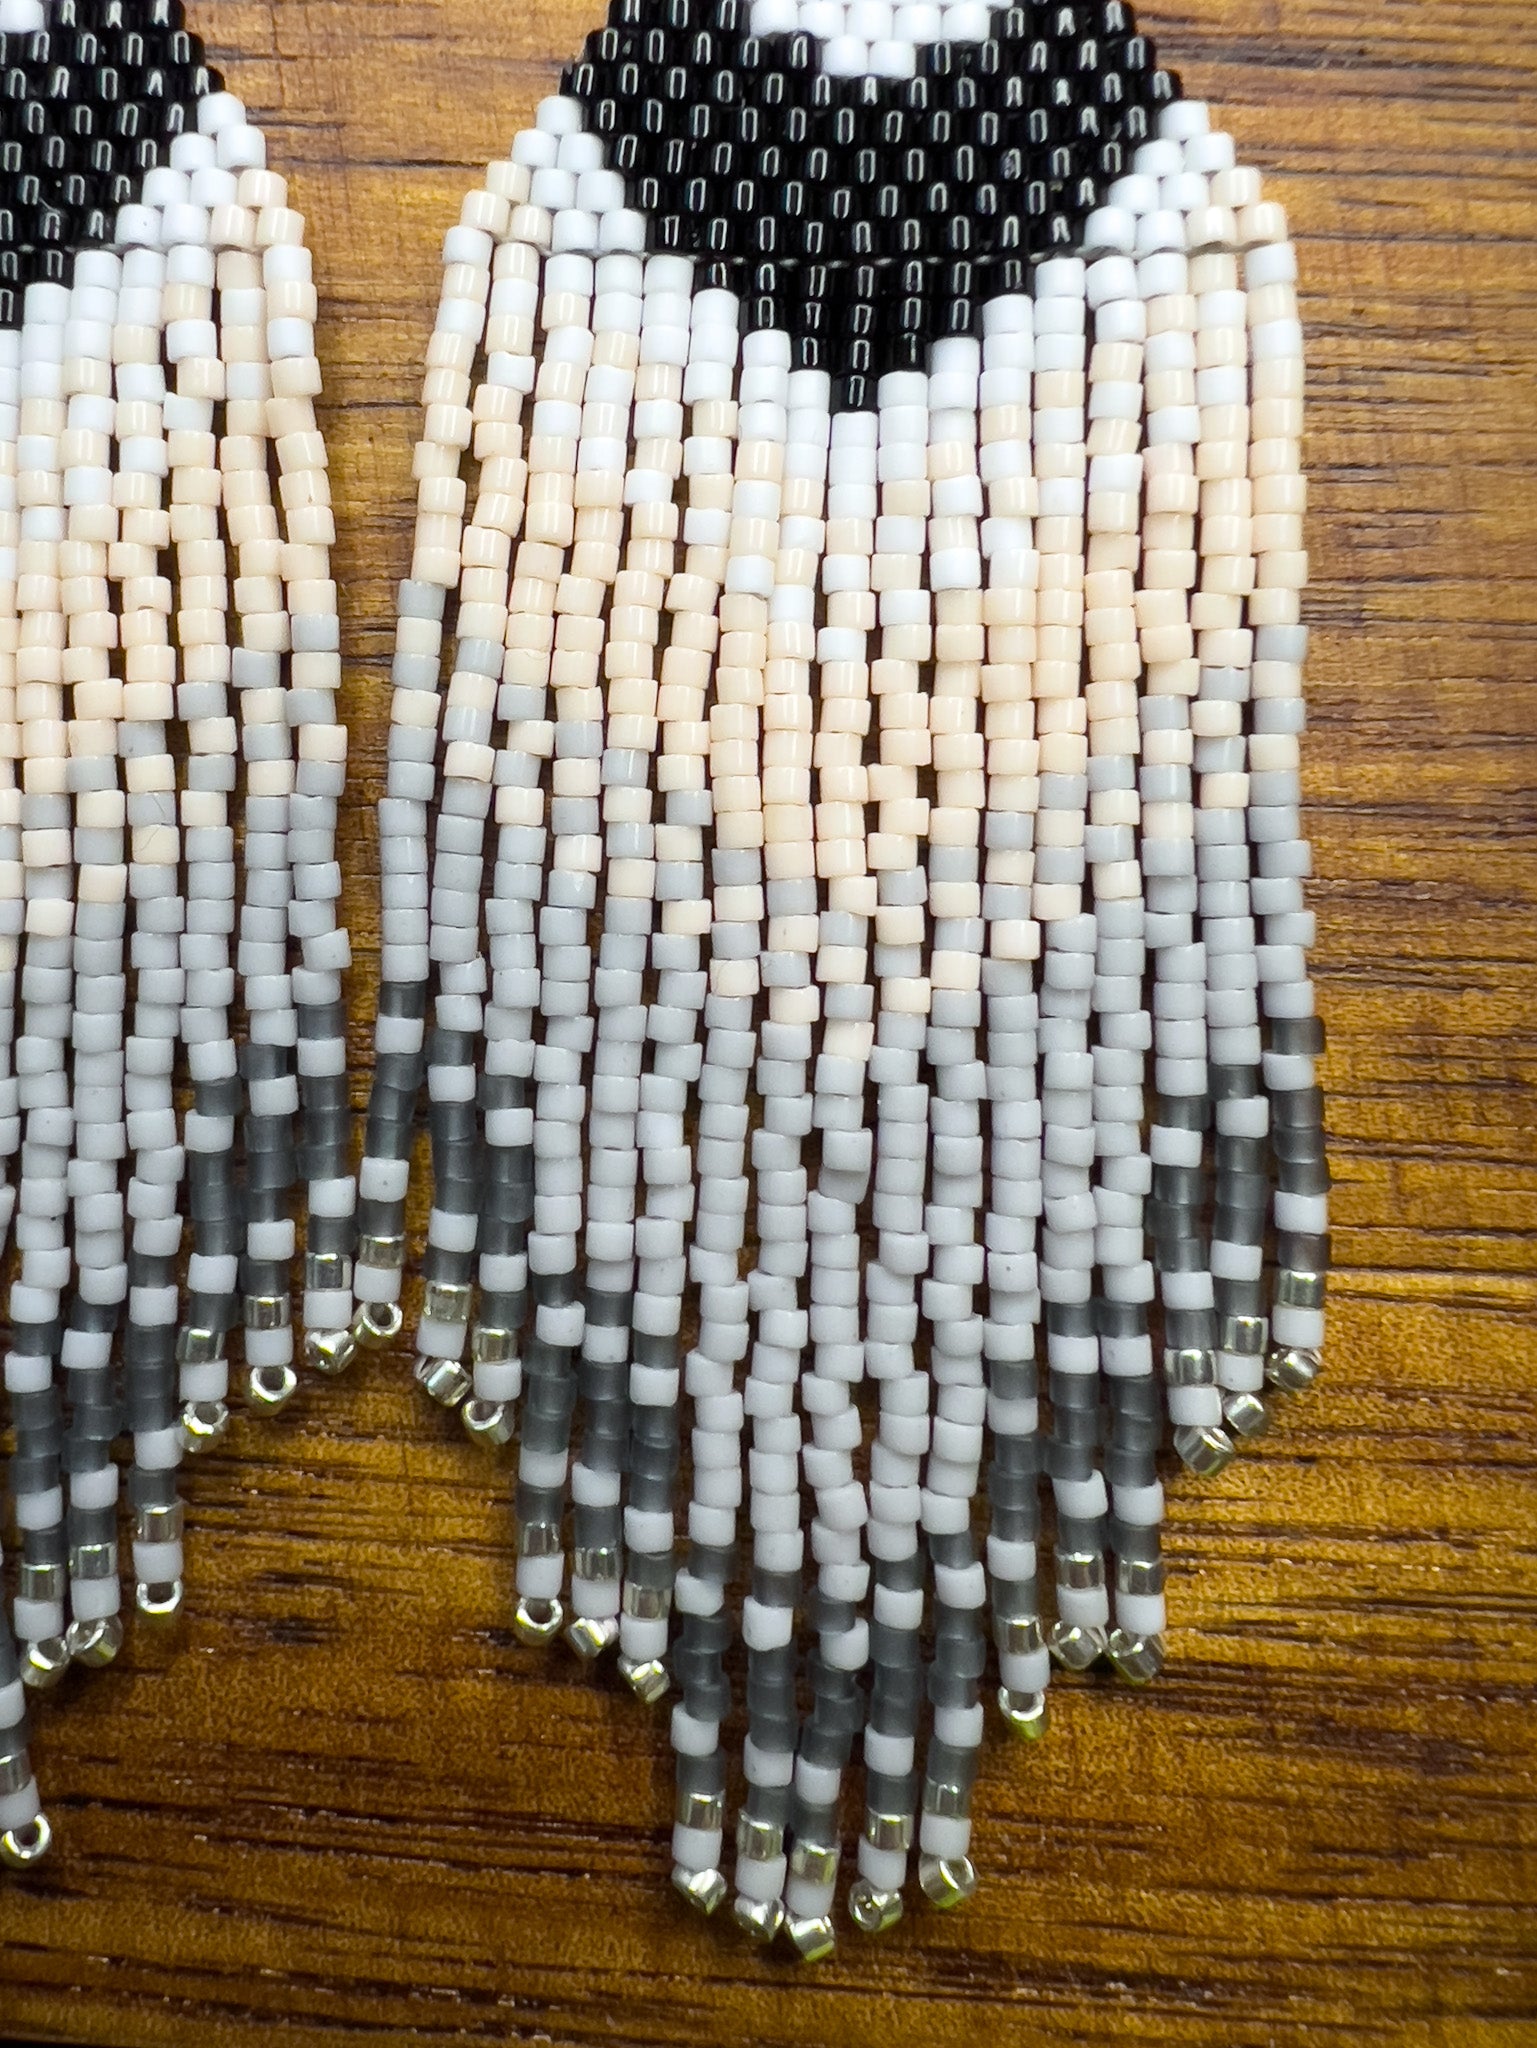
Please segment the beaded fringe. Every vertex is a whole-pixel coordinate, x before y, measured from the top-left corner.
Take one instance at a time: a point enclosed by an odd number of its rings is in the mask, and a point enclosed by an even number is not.
[[[302,1309],[315,1361],[328,1367],[352,1313],[353,1178],[334,820],[346,773],[329,482],[316,415],[315,293],[302,223],[239,100],[219,88],[172,0],[0,0],[0,60],[8,113],[0,213],[0,1225],[12,1254],[4,1376],[15,1443],[9,1470],[20,1561],[9,1621],[0,1610],[0,1860],[26,1867],[50,1844],[26,1745],[25,1695],[54,1687],[70,1665],[107,1665],[122,1645],[117,1442],[127,1435],[132,1575],[141,1616],[168,1619],[183,1603],[184,1553],[177,1465],[227,1429],[231,1334],[242,1324],[249,1407],[278,1410],[296,1389],[290,1294],[300,1179],[309,1215]]]
[[[428,357],[414,562],[402,588],[381,847],[385,914],[376,1075],[359,1190],[358,1312],[400,1317],[415,1114],[426,1084],[433,1165],[415,1376],[487,1446],[516,1445],[517,1632],[617,1664],[643,1701],[677,1690],[674,1882],[692,1903],[815,1958],[831,1949],[845,1773],[861,1751],[865,1807],[847,1910],[870,1933],[898,1920],[910,1870],[939,1907],[973,1890],[970,1807],[991,1638],[1001,1712],[1022,1737],[1042,1733],[1052,1664],[1150,1680],[1163,1663],[1160,1441],[1208,1475],[1267,1425],[1266,1388],[1304,1388],[1318,1372],[1327,1215],[1297,767],[1302,705],[1302,346],[1286,220],[1198,103],[1168,103],[1065,254],[1035,247],[1021,288],[986,297],[973,324],[851,394],[690,255],[664,250],[571,94],[548,99],[448,232],[442,304]],[[723,1729],[746,1728],[729,1774]]]

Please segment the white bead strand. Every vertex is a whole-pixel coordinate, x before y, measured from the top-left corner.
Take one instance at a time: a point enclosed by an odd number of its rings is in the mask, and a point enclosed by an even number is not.
[[[688,1510],[689,1557],[673,1588],[684,1639],[683,1697],[670,1721],[678,1778],[673,1844],[673,1883],[697,1910],[712,1914],[728,1893],[721,1856],[725,1827],[720,1735],[726,1688],[723,1658],[733,1634],[724,1611],[744,1490],[742,1440],[750,1394],[737,1391],[735,1366],[746,1335],[738,1255],[694,1245],[689,1278],[699,1288],[699,1337],[686,1358],[684,1384],[693,1412],[693,1485]],[[736,400],[739,306],[729,293],[701,289],[694,294],[684,397],[690,408],[683,466],[687,484],[683,566],[669,589],[670,634],[661,669],[659,787],[665,791],[665,823],[657,838],[661,933],[705,945],[711,928],[711,901],[705,890],[706,837],[713,812],[706,776],[710,666],[720,638],[719,609],[727,559],[735,442],[741,414]],[[702,1054],[694,1167],[701,1193],[706,1175],[737,1181],[745,1172],[748,1113],[745,1100],[715,1100],[705,1079],[723,1013],[727,1030],[742,998],[712,993],[713,963],[707,960],[697,993],[684,1007]],[[779,1855],[783,1834],[742,1821],[737,1828],[738,1854]],[[728,1333],[722,1357],[717,1338],[723,1329],[744,1331],[741,1345]]]
[[[66,774],[63,663],[65,627],[59,588],[59,555],[64,533],[62,451],[64,428],[63,355],[70,294],[60,285],[34,285],[27,292],[22,333],[17,485],[20,520],[17,585],[16,693],[22,768],[21,810],[25,937],[15,1057],[23,1125],[15,1232],[19,1261],[8,1299],[11,1340],[5,1371],[17,1441],[11,1481],[22,1551],[13,1615],[24,1681],[41,1690],[55,1682],[67,1666],[64,1504],[59,1453],[62,1418],[55,1338],[70,1261],[62,1230],[72,1127],[63,1045],[70,1013],[73,865]]]
[[[979,466],[980,344],[968,338],[936,342],[931,354],[929,471],[931,494],[928,579],[934,593],[935,653],[930,708],[935,795],[929,818],[930,1024],[925,1051],[934,1083],[929,1118],[933,1137],[925,1227],[930,1244],[930,1270],[921,1294],[934,1390],[932,1440],[923,1478],[922,1513],[934,1584],[935,1646],[928,1687],[933,1712],[918,1840],[920,1884],[933,1903],[947,1907],[968,1896],[976,1881],[970,1858],[970,1798],[984,1721],[977,1688],[987,1653],[980,1618],[986,1599],[985,1570],[974,1551],[970,1511],[979,1486],[985,1411],[982,1322],[975,1296],[986,1270],[978,1222],[984,1185],[981,1107],[986,1071],[978,1056],[983,942],[980,851],[986,792],[984,739],[977,725],[985,647],[981,530],[984,496]]]
[[[1040,560],[1033,541],[1040,494],[1033,468],[1032,399],[1035,341],[1031,301],[1005,298],[985,309],[980,466],[987,489],[987,662],[982,679],[987,759],[984,890],[987,954],[983,967],[988,1058],[990,1206],[986,1222],[988,1305],[984,1339],[993,1461],[987,1484],[992,1518],[987,1550],[1002,1711],[1016,1733],[1029,1741],[1044,1732],[1051,1665],[1040,1614],[1037,1473],[1040,1462],[1038,1356],[1042,1129],[1037,1067],[1039,1006],[1034,967],[1041,949],[1041,927],[1033,912],[1034,827],[1039,798],[1039,749],[1033,698]]]
[[[91,251],[77,258],[66,337],[67,465],[65,487],[66,537],[61,550],[61,591],[68,641],[64,665],[70,691],[69,780],[74,799],[76,876],[71,1027],[73,1152],[68,1175],[74,1226],[75,1287],[62,1340],[61,1362],[70,1405],[67,1472],[71,1623],[67,1640],[72,1658],[93,1666],[111,1662],[122,1640],[117,1524],[119,1474],[111,1453],[119,1421],[113,1378],[115,1336],[129,1286],[119,1165],[127,1151],[124,1097],[126,854],[111,658],[117,634],[109,603],[107,570],[119,523],[112,501],[111,438],[115,422],[109,342],[118,307],[121,263],[111,252]]]
[[[1146,994],[1146,888],[1136,855],[1139,654],[1135,608],[1144,458],[1141,423],[1147,323],[1126,234],[1104,252],[1087,273],[1096,340],[1090,363],[1085,634],[1088,669],[1090,817],[1085,839],[1096,909],[1093,1070],[1096,1142],[1095,1205],[1096,1319],[1103,1383],[1109,1399],[1109,1439],[1086,1506],[1095,1520],[1111,1515],[1106,1537],[1115,1573],[1109,1655],[1120,1675],[1141,1683],[1161,1668],[1162,1572],[1156,1528],[1163,1504],[1155,1473],[1160,1404],[1146,1317],[1155,1282],[1145,1251],[1145,1206],[1152,1175],[1144,1141],[1146,1062],[1153,1040]]]
[[[919,772],[933,761],[929,705],[921,684],[933,650],[932,602],[925,573],[931,509],[929,379],[918,373],[891,373],[879,385],[873,587],[878,597],[879,654],[870,671],[879,758],[868,767],[866,861],[876,883],[872,961],[877,1003],[868,1072],[875,1091],[873,1186],[870,1207],[877,1256],[865,1265],[865,1370],[879,1388],[877,1436],[871,1447],[866,1543],[875,1583],[871,1604],[871,1693],[864,1735],[865,1813],[849,1907],[858,1925],[873,1933],[895,1924],[916,1830],[916,1740],[922,1703],[920,1633],[925,1569],[920,1531],[922,1458],[930,1443],[930,1379],[918,1366],[918,1282],[930,1259],[923,1212],[929,1145],[929,1087],[920,1065],[927,1015],[928,887],[917,857],[929,810],[918,792]]]
[[[0,891],[0,1157],[6,1164],[0,1196],[0,1243],[7,1246],[16,1203],[21,1121],[13,1060],[25,903],[21,838],[20,733],[17,711],[16,654],[19,636],[17,601],[20,528],[17,469],[21,350],[20,333],[11,329],[0,334],[0,863],[5,885]],[[0,1600],[0,1862],[23,1868],[46,1853],[51,1836],[27,1749],[27,1694],[6,1603]],[[6,1359],[5,1378],[8,1395],[25,1386],[26,1362]]]
[[[114,491],[126,540],[153,553],[129,557],[122,588],[123,710],[120,739],[127,804],[133,1007],[125,1076],[130,1172],[129,1306],[125,1382],[133,1458],[135,1600],[141,1616],[166,1620],[180,1611],[184,1592],[183,1518],[175,1474],[186,1445],[216,1442],[228,1426],[223,1332],[203,1349],[218,1378],[207,1407],[185,1400],[177,1428],[177,1351],[194,1348],[178,1340],[175,1278],[182,1237],[181,1195],[185,1158],[174,1100],[176,1044],[183,1031],[185,900],[179,881],[182,846],[175,767],[166,730],[176,711],[177,650],[172,634],[172,593],[181,551],[216,537],[221,484],[216,464],[212,400],[171,390],[162,363],[169,317],[184,318],[176,354],[207,349],[208,337],[196,323],[211,310],[212,258],[205,245],[182,243],[181,276],[172,283],[164,204],[192,213],[184,175],[168,167],[145,181],[144,204],[119,216],[119,239],[125,244],[122,297],[112,343],[119,405],[147,406],[135,422],[146,430],[143,468],[119,472]]]

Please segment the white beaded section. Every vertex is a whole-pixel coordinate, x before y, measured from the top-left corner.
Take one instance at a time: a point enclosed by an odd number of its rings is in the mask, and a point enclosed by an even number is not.
[[[915,75],[918,51],[939,42],[978,43],[989,35],[993,13],[1003,0],[954,0],[943,6],[932,0],[754,0],[749,22],[753,36],[768,37],[806,33],[817,40],[821,67],[828,75],[854,77],[865,75],[899,78]]]

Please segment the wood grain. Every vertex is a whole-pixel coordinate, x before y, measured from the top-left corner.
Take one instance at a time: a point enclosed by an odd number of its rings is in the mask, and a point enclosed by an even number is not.
[[[1149,1695],[1062,1686],[1052,1740],[1028,1756],[994,1738],[979,1799],[983,1890],[965,1915],[918,1913],[880,1950],[851,1937],[815,1976],[685,1917],[664,1886],[670,1783],[663,1722],[509,1638],[508,1502],[454,1428],[424,1412],[397,1362],[375,1363],[283,1425],[251,1426],[192,1476],[192,1610],[174,1641],[137,1637],[122,1669],[45,1712],[37,1751],[60,1841],[37,1880],[0,1889],[0,2034],[141,2048],[212,2043],[506,2043],[621,2048],[757,2041],[769,2048],[958,2048],[959,2043],[1186,2043],[1219,2048],[1530,2048],[1537,2038],[1533,1409],[1537,1390],[1537,687],[1532,678],[1537,493],[1534,45],[1529,0],[1188,0],[1146,11],[1165,51],[1275,177],[1302,240],[1313,379],[1315,735],[1308,759],[1342,1262],[1328,1387],[1211,1488],[1173,1490],[1173,1673]],[[376,846],[392,580],[403,572],[418,369],[433,311],[438,241],[477,163],[502,150],[597,13],[592,0],[206,0],[194,10],[309,211],[321,293],[356,762],[348,824],[360,1100],[376,951]]]

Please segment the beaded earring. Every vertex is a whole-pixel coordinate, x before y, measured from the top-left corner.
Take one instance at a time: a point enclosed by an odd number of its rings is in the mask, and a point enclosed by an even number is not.
[[[0,999],[0,1238],[14,1239],[3,1371],[15,1444],[8,1471],[20,1552],[10,1620],[0,1604],[0,1860],[24,1868],[45,1854],[50,1838],[27,1753],[24,1695],[114,1658],[122,1642],[116,1441],[126,1433],[137,1610],[148,1618],[179,1611],[184,1558],[177,1464],[226,1430],[230,1334],[242,1321],[250,1407],[280,1409],[296,1388],[290,1306],[296,1180],[308,1181],[303,1316],[310,1331],[332,1332],[351,1318],[352,1177],[334,816],[346,769],[326,455],[316,424],[315,296],[303,224],[240,101],[223,90],[174,0],[0,0]],[[329,1367],[338,1344],[311,1337],[312,1357]]]
[[[359,1208],[359,1311],[399,1315],[414,1116],[424,1081],[433,1143],[416,1378],[484,1443],[516,1445],[517,1632],[616,1660],[643,1701],[677,1688],[674,1882],[689,1901],[815,1959],[831,1950],[844,1773],[861,1745],[865,1805],[847,1911],[869,1933],[898,1920],[911,1864],[936,1906],[965,1898],[989,1634],[1003,1716],[1025,1738],[1043,1731],[1052,1665],[1150,1680],[1163,1663],[1160,1442],[1207,1475],[1267,1425],[1266,1388],[1302,1389],[1317,1375],[1328,1220],[1297,764],[1302,705],[1302,347],[1286,219],[1201,104],[1185,100],[1120,1],[612,0],[607,22],[449,230],[426,384],[414,558],[401,592],[382,849],[383,980]],[[723,1723],[746,1706],[730,1879]]]

